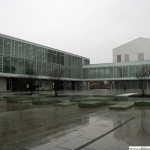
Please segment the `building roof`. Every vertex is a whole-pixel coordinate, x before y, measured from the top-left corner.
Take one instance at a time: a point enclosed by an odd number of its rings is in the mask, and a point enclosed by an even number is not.
[[[113,49],[114,50],[115,50],[124,46],[136,43],[143,42],[149,42],[150,44],[150,39],[141,37],[137,38],[131,41],[121,45]]]

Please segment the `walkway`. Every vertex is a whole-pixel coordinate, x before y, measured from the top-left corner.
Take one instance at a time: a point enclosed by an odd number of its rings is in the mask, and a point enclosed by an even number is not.
[[[81,118],[77,118],[72,121],[71,124],[65,127],[61,128],[49,135],[41,137],[32,137],[32,139],[28,139],[28,142],[23,141],[19,146],[26,148],[26,150],[81,150],[79,149],[88,150],[124,150],[128,149],[130,145],[149,145],[150,137],[150,123],[149,125],[150,114],[149,116],[150,110],[148,109],[137,109],[133,108],[126,111],[109,111],[106,107],[97,112],[87,115],[81,116]],[[143,123],[145,128],[143,129]]]

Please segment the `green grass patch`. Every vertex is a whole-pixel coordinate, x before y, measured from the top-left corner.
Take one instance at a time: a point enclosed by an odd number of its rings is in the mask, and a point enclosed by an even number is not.
[[[75,102],[66,102],[62,103],[58,103],[54,104],[56,106],[66,106],[77,105],[79,103]]]
[[[126,96],[115,96],[114,99],[114,101],[127,101],[128,99],[128,97]]]
[[[100,96],[102,97],[83,97],[76,99],[70,99],[71,102],[78,102],[79,103],[89,101],[99,101],[97,102],[102,101],[106,103],[109,101],[113,101],[113,97],[104,97]]]
[[[7,98],[7,103],[24,103],[21,101],[27,101],[28,102],[32,100],[31,97],[17,97],[13,96],[15,97],[7,97],[6,100]]]
[[[24,100],[26,101],[23,100],[21,101],[16,102],[19,104],[25,104],[32,103],[32,100]]]
[[[70,99],[70,102],[76,102],[81,103],[79,102],[90,101],[87,99],[82,98],[78,99]]]
[[[138,106],[150,106],[150,101],[138,101],[133,103],[135,104],[133,105]]]
[[[85,101],[87,102],[83,102],[79,103],[79,107],[84,108],[97,108],[98,107],[106,105],[105,104],[105,102],[101,101]]]
[[[39,105],[47,105],[52,104],[59,103],[59,100],[55,99],[48,99],[44,100],[34,100],[33,99],[32,104]]]
[[[70,100],[79,99],[85,98],[89,96],[85,95],[72,95],[71,97],[70,95]]]

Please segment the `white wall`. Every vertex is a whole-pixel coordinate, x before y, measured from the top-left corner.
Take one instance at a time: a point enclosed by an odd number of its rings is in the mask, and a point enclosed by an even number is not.
[[[138,53],[144,53],[144,60],[150,60],[150,39],[142,38],[138,38],[130,42],[118,47],[114,49],[113,50],[113,62],[117,62],[117,55],[121,55],[121,62],[125,62],[125,54],[129,54],[129,61],[138,61]]]

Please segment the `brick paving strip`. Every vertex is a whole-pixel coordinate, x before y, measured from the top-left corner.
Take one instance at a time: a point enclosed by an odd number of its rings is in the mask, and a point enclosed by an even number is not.
[[[131,117],[131,118],[127,120],[118,126],[114,128],[102,135],[94,139],[79,147],[73,150],[80,150],[95,142],[100,139],[112,132],[119,128],[123,126],[132,120],[136,118],[135,117]]]

